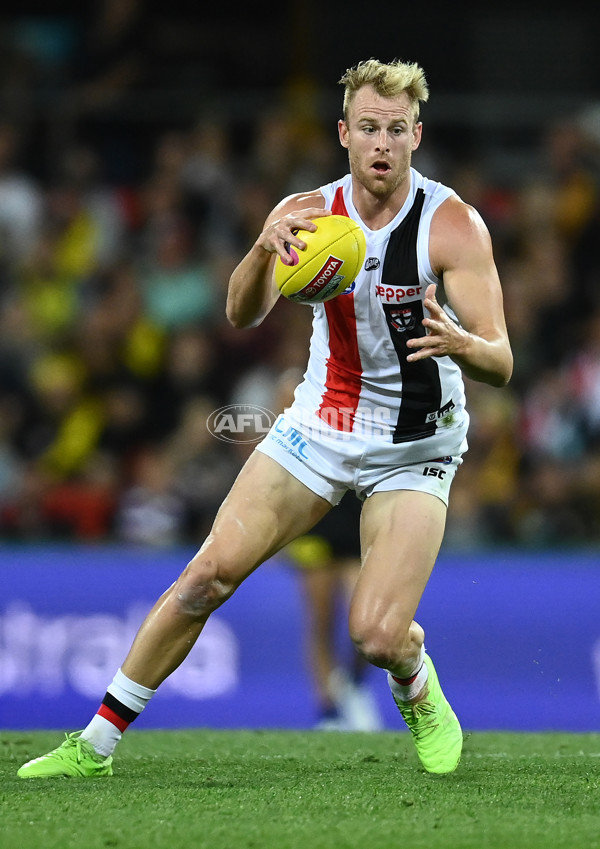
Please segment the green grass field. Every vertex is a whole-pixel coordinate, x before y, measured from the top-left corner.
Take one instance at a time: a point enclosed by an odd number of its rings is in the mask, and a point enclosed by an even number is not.
[[[0,846],[4,849],[131,849],[197,847],[228,849],[440,849],[600,849],[600,734],[536,734],[476,733],[467,735],[462,763],[452,776],[436,777],[421,772],[408,733],[385,732],[374,734],[274,731],[129,731],[117,751],[114,777],[97,779],[19,780],[15,774],[21,763],[58,745],[63,734],[44,732],[0,732]]]

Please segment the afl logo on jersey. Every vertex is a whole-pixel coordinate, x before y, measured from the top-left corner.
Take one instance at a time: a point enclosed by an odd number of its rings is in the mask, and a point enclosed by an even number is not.
[[[412,330],[416,325],[417,319],[410,308],[404,308],[406,309],[391,310],[389,314],[389,319],[392,326],[397,332],[404,332]]]
[[[375,257],[368,257],[365,262],[364,267],[365,271],[371,271],[376,269],[380,267],[380,262],[379,258]]]

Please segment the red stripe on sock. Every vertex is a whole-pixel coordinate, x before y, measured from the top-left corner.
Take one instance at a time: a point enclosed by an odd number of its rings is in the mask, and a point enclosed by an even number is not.
[[[408,686],[414,682],[418,676],[421,671],[423,664],[419,669],[412,677],[405,679],[400,678],[392,675],[393,680],[402,686]]]
[[[96,714],[101,716],[118,728],[119,731],[124,732],[130,723],[120,717],[111,709],[102,703]]]

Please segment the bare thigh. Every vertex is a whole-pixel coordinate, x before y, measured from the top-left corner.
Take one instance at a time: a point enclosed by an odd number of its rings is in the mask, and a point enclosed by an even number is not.
[[[194,559],[218,558],[229,579],[238,582],[296,537],[307,532],[331,509],[331,504],[313,492],[270,457],[256,450],[248,459],[219,510],[210,533]]]
[[[375,665],[393,668],[401,661],[403,652],[413,653],[411,629],[420,600],[434,565],[443,536],[447,508],[440,499],[425,492],[402,490],[376,493],[367,499],[362,510],[361,527],[362,569],[356,585],[350,612],[350,632],[357,646]]]

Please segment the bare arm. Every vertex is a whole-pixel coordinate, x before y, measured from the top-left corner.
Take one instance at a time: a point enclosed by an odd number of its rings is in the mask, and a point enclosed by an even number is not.
[[[250,250],[232,273],[229,283],[226,310],[227,318],[233,326],[240,328],[254,327],[260,324],[276,303],[279,293],[273,279],[273,268],[278,254],[285,263],[293,261],[285,248],[286,243],[302,250],[307,246],[295,232],[299,230],[315,231],[316,226],[311,219],[330,214],[324,207],[324,199],[319,191],[293,195],[280,202],[269,215],[262,232]]]
[[[414,361],[430,356],[450,356],[461,368],[467,377],[496,386],[505,386],[512,374],[513,359],[504,316],[501,286],[494,260],[490,236],[479,214],[471,207],[455,198],[446,201],[435,213],[432,222],[430,244],[430,255],[432,266],[437,274],[442,276],[445,294],[449,304],[459,320],[460,326],[446,314],[436,299],[434,285],[428,287],[424,304],[431,315],[422,321],[428,335],[408,342],[409,347],[415,349],[406,359]]]

